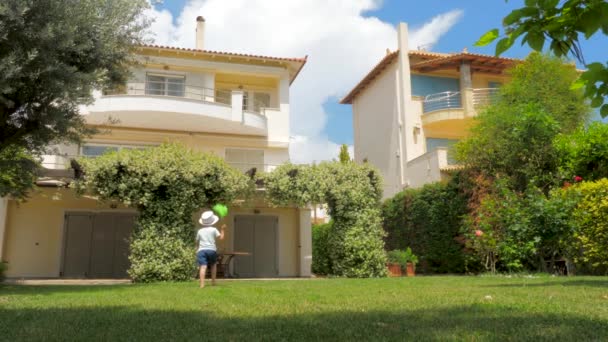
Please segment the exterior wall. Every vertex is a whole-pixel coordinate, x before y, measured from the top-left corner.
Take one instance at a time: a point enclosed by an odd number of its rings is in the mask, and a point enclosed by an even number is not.
[[[416,188],[423,186],[425,184],[442,180],[443,175],[440,169],[448,165],[448,149],[444,148],[437,148],[416,158],[408,163],[409,187]]]
[[[74,210],[126,210],[124,209],[111,209],[107,206],[103,205],[92,199],[75,197],[73,191],[69,189],[51,188],[39,188],[38,193],[34,194],[27,202],[19,204],[10,200],[8,205],[5,248],[2,258],[8,262],[7,277],[59,277],[62,250],[64,223],[64,217],[65,211]]]
[[[9,265],[7,277],[59,277],[61,266],[65,212],[82,210],[91,211],[134,211],[133,209],[123,208],[113,209],[93,199],[75,196],[72,190],[57,188],[40,188],[39,193],[35,194],[26,203],[18,204],[13,201],[8,202],[5,242],[5,248],[1,256]],[[218,241],[218,251],[233,251],[234,215],[262,215],[277,216],[279,220],[277,236],[278,242],[277,252],[279,277],[310,276],[305,267],[311,255],[310,246],[310,218],[306,221],[302,219],[303,213],[310,216],[310,212],[305,209],[289,208],[269,208],[259,203],[248,203],[247,206],[230,208],[228,216],[222,221],[228,223],[224,241]],[[193,229],[193,248],[195,233]],[[198,218],[199,213],[194,217]]]
[[[114,128],[87,140],[91,143],[112,144],[150,145],[152,146],[161,144],[164,142],[179,142],[189,147],[199,151],[213,153],[224,158],[226,148],[259,149],[264,150],[264,163],[270,165],[279,165],[289,161],[288,143],[272,142],[262,137],[241,136],[235,135],[199,134],[192,134],[177,132],[168,132],[148,130],[141,130]]]
[[[358,95],[353,102],[352,106],[354,126],[354,153],[355,161],[362,162],[366,159],[373,165],[379,169],[384,180],[384,196],[390,196],[401,189],[398,160],[398,156],[400,149],[399,145],[398,124],[397,126],[399,112],[397,92],[397,85],[398,71],[397,64],[393,63],[369,86]]]

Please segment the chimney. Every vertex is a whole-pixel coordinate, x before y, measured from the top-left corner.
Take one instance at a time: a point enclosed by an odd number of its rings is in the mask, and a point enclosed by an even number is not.
[[[204,48],[204,38],[205,20],[202,16],[198,16],[196,19],[197,23],[196,32],[196,49],[203,50]]]

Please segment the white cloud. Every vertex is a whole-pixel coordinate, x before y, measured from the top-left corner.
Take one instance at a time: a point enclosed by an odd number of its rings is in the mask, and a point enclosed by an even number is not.
[[[150,11],[158,19],[151,29],[156,35],[156,43],[175,46],[193,47],[195,39],[195,18],[201,14],[206,20],[205,49],[289,57],[309,56],[308,62],[291,89],[291,129],[293,137],[290,153],[293,162],[306,162],[337,158],[338,144],[330,141],[322,133],[326,123],[326,114],[321,106],[331,96],[342,96],[362,78],[383,56],[387,48],[396,49],[397,35],[395,27],[376,18],[364,16],[365,12],[379,8],[382,0],[275,0],[189,0],[174,24],[168,11]],[[423,45],[428,48],[455,24],[462,15],[462,11],[456,10],[439,15],[421,27],[410,31],[410,44],[412,48]]]

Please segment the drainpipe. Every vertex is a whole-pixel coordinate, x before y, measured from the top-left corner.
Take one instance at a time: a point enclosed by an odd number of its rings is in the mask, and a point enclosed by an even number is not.
[[[406,179],[407,174],[408,148],[408,143],[414,143],[413,138],[414,120],[413,113],[408,113],[408,109],[412,108],[411,89],[411,79],[408,40],[408,27],[406,23],[399,23],[398,30],[398,46],[399,50],[398,67],[399,108],[398,112],[399,142],[399,175],[401,188],[407,186]]]

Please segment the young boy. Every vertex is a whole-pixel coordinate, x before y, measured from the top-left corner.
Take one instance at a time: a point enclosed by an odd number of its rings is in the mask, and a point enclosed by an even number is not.
[[[196,236],[196,240],[198,249],[196,255],[199,266],[200,288],[204,288],[206,271],[208,264],[211,268],[212,285],[216,285],[217,259],[217,254],[216,239],[223,240],[224,236],[225,224],[222,225],[219,232],[214,226],[220,219],[211,211],[204,211],[198,222],[204,227],[199,229]]]

